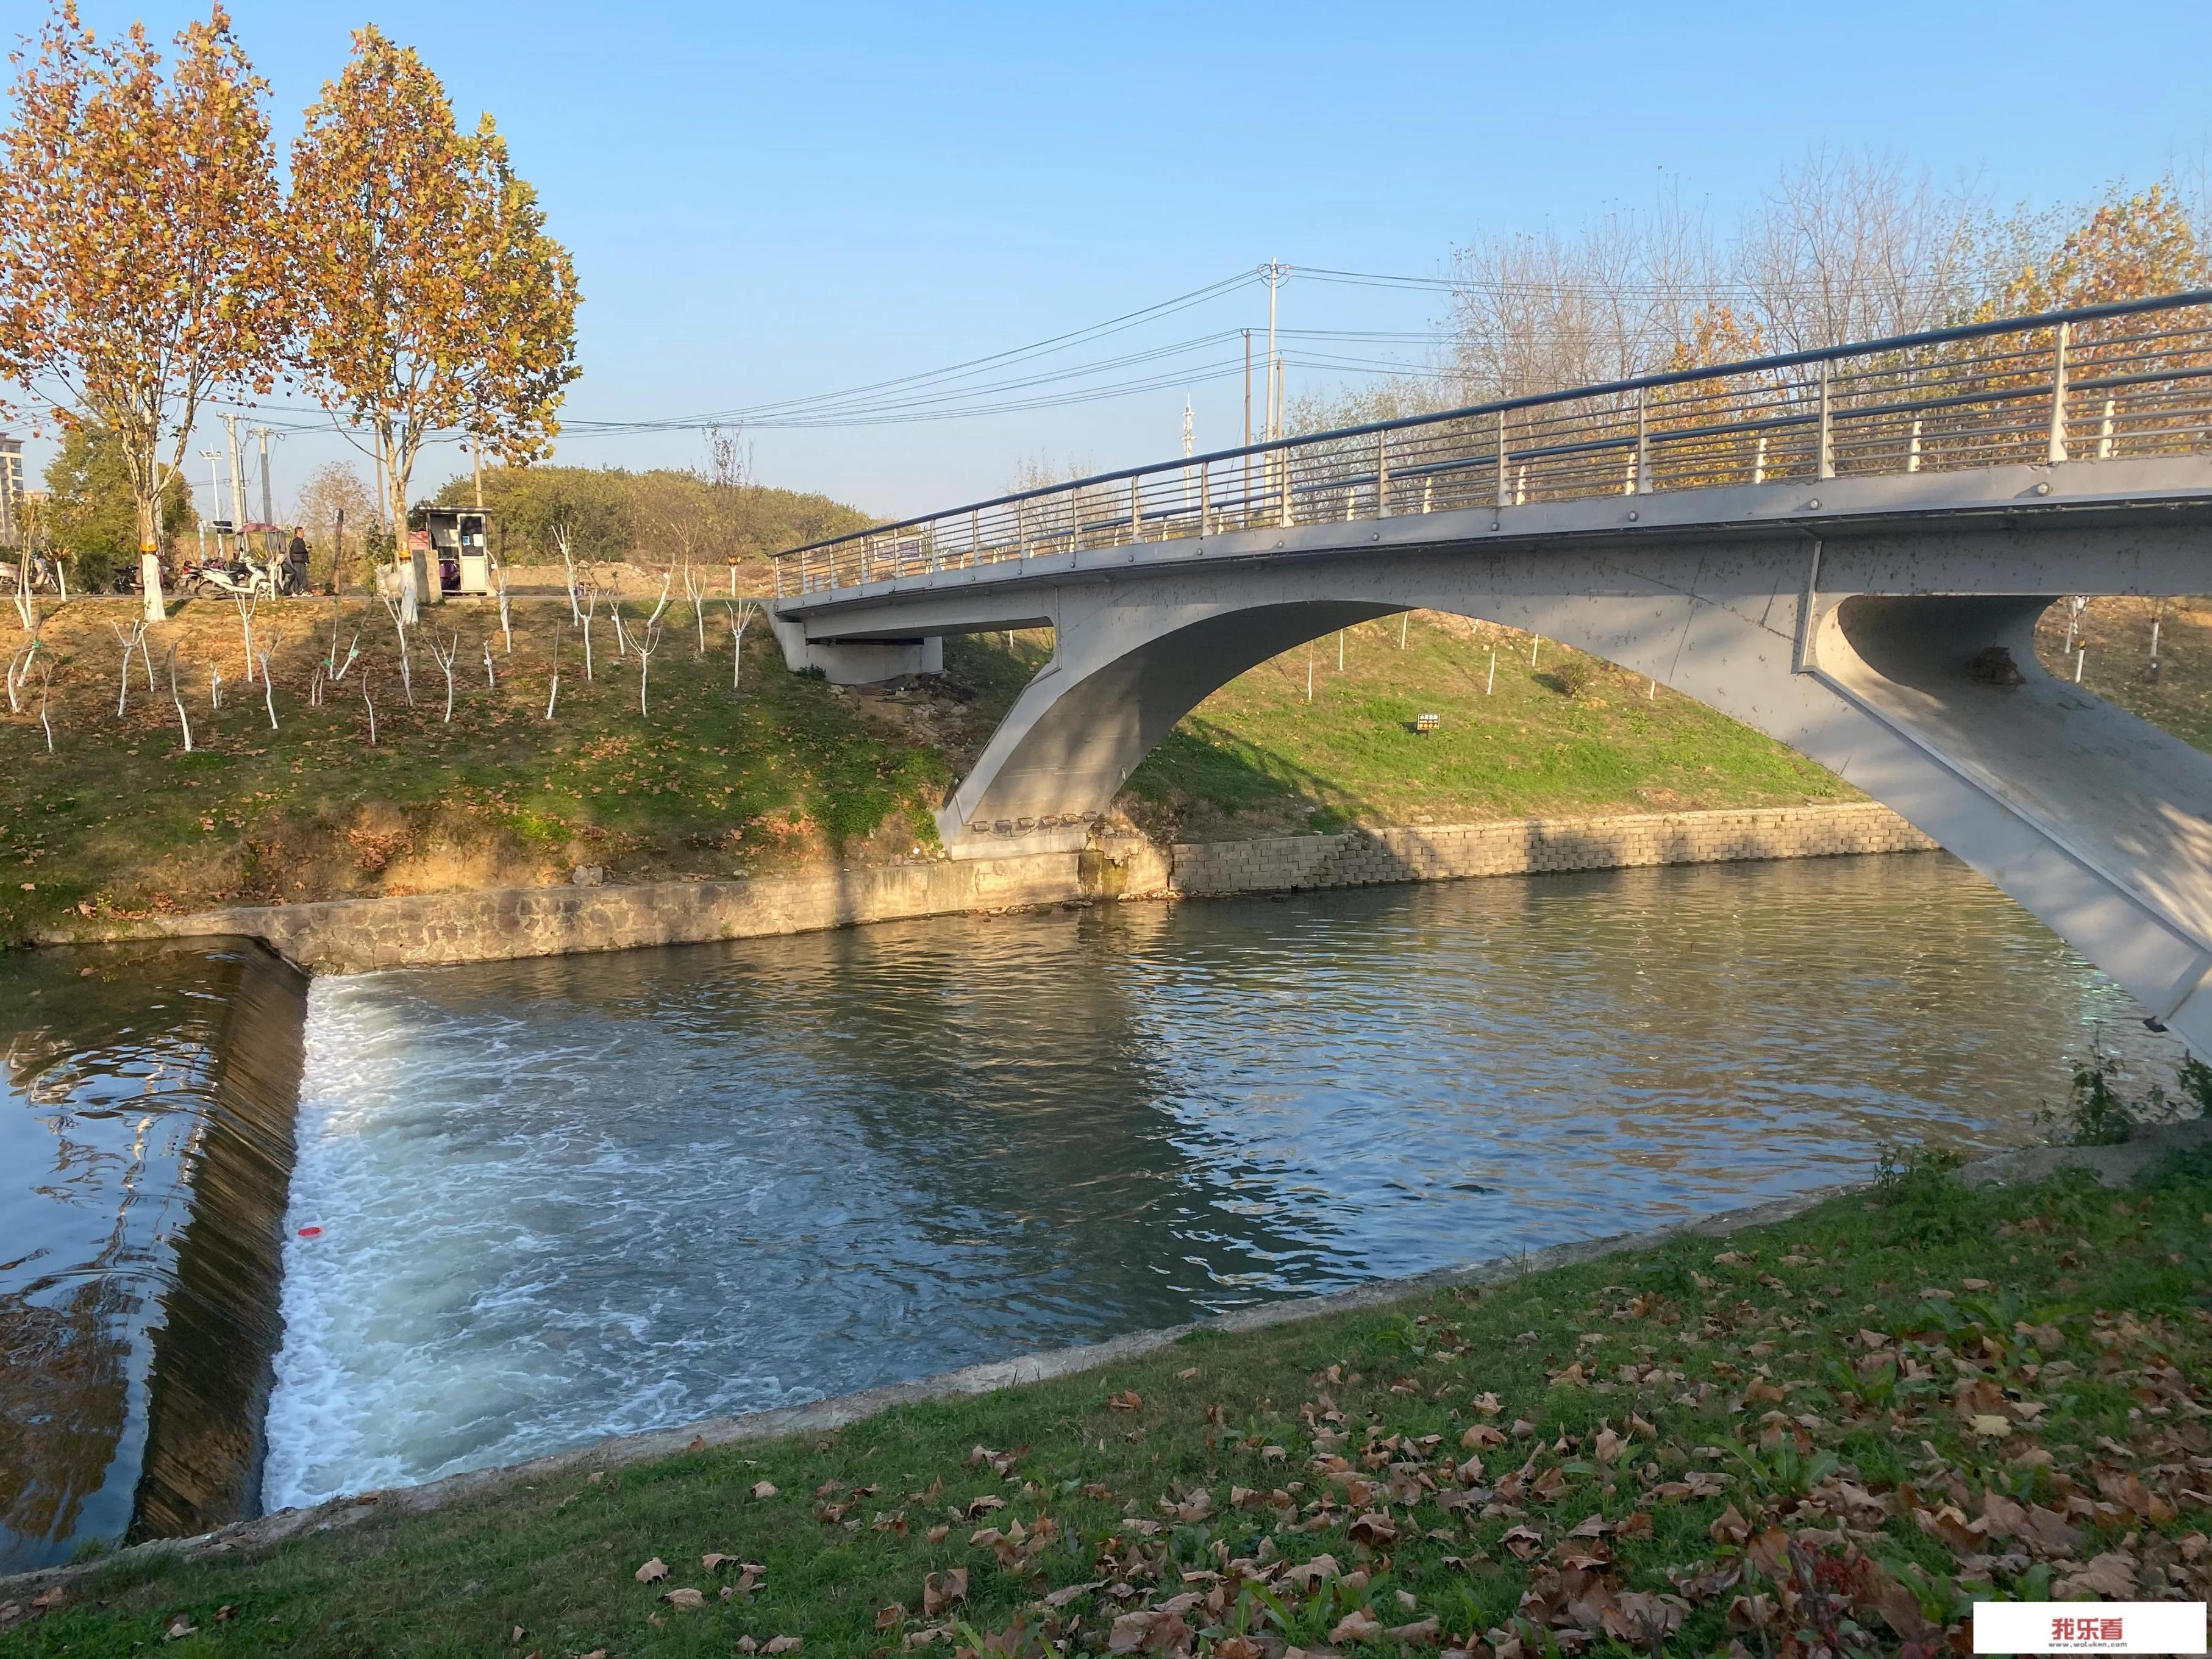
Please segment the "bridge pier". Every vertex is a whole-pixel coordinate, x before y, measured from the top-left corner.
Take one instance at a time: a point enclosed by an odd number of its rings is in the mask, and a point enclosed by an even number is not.
[[[770,622],[788,669],[796,674],[816,669],[831,684],[846,686],[878,684],[916,675],[943,672],[942,635],[900,639],[818,642],[809,639],[803,623],[787,620],[770,611]]]

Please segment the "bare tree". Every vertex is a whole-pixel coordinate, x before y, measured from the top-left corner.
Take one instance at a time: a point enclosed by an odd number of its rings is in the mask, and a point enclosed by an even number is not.
[[[41,659],[39,665],[40,691],[39,711],[40,724],[45,735],[47,751],[50,755],[54,752],[54,741],[47,711],[51,678],[50,665]]]
[[[240,620],[246,660],[246,679],[250,685],[254,677],[254,648],[252,622],[258,601],[258,591],[250,586],[244,592],[233,591],[232,596]]]
[[[404,615],[404,592],[402,600],[396,600],[391,593],[380,589],[380,596],[393,623],[398,646],[400,672],[404,691],[409,708],[415,706],[411,688],[411,662],[407,637],[408,620]]]
[[[550,674],[548,702],[545,717],[549,722],[553,719],[557,699],[559,679],[560,625],[556,622],[554,628],[550,663]]]
[[[371,694],[371,673],[364,668],[361,688],[369,721],[369,744],[375,747],[377,741],[377,730],[375,712]]]
[[[650,658],[659,642],[661,633],[656,612],[656,618],[650,622],[641,634],[633,638],[631,643],[639,658],[641,675],[641,716],[647,716],[647,691]]]
[[[578,602],[578,580],[568,527],[564,522],[556,522],[553,527],[553,533],[562,556],[564,566],[566,587],[572,611],[572,621],[580,628],[585,620]]]
[[[578,624],[582,636],[585,660],[585,668],[587,684],[594,678],[591,629],[596,605],[597,586],[587,583],[584,593],[584,603],[578,617]],[[572,587],[572,603],[575,592]]]
[[[1967,196],[1936,191],[1926,173],[1887,153],[1844,154],[1820,148],[1779,176],[1745,222],[1736,243],[1736,278],[1771,348],[1778,352],[1811,349],[1938,327],[1966,308],[1972,298],[1976,246],[1974,204]]]
[[[444,723],[451,723],[454,691],[453,669],[458,652],[459,636],[457,630],[441,649],[434,629],[430,637],[430,648],[433,657],[443,672],[446,686],[446,698],[443,719]]]
[[[1705,218],[1670,192],[1661,194],[1649,209],[1615,208],[1570,236],[1554,231],[1481,240],[1455,252],[1452,317],[1462,402],[1519,397],[1630,377],[1660,368],[1697,313],[1717,304],[1717,257]]]
[[[273,698],[273,684],[269,667],[269,659],[280,641],[273,636],[257,647],[261,680],[264,686],[265,706],[272,731],[279,729]]]
[[[126,631],[121,624],[111,620],[109,626],[121,645],[121,653],[118,713],[118,720],[126,714],[130,664],[133,652],[140,647],[144,639],[149,624],[142,616],[135,621],[131,629]]]
[[[487,676],[488,689],[496,690],[496,682],[494,664],[488,637],[483,641],[483,659]]]
[[[743,605],[731,604],[727,606],[730,615],[733,655],[732,682],[733,692],[741,692],[742,641],[744,632],[756,611],[756,607],[748,603]]]
[[[184,752],[191,753],[193,747],[191,732],[187,714],[181,697],[177,671],[178,644],[172,641],[166,657],[172,699],[179,721]]]
[[[705,574],[688,562],[683,566],[682,572],[684,590],[694,611],[696,631],[696,654],[702,660],[706,653],[704,624],[704,599],[706,596],[707,582]]]

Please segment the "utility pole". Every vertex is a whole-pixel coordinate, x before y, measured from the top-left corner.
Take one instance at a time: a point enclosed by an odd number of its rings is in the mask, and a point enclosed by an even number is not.
[[[1268,421],[1267,439],[1271,441],[1280,436],[1276,420],[1277,331],[1278,295],[1280,278],[1285,268],[1272,258],[1265,268],[1269,293],[1268,330]]]
[[[222,494],[219,467],[222,452],[215,448],[198,451],[200,457],[209,462],[210,471],[210,518],[220,518],[222,512]],[[201,557],[204,562],[206,556],[206,520],[203,520],[200,527]],[[216,553],[221,554],[221,544],[218,538]]]
[[[243,526],[246,518],[244,477],[238,441],[237,416],[225,413],[221,418],[225,425],[228,438],[228,451],[233,501],[234,546],[241,553],[244,548]]]
[[[1252,369],[1251,331],[1248,328],[1243,331],[1244,352],[1243,391],[1243,446],[1249,448],[1252,441]]]
[[[272,492],[270,463],[270,428],[261,425],[253,429],[258,441],[264,525],[274,526]],[[276,532],[273,528],[264,532],[264,555],[273,556],[276,550]]]
[[[480,513],[483,507],[483,479],[480,437],[472,436],[471,445],[472,455],[474,476],[474,506]]]

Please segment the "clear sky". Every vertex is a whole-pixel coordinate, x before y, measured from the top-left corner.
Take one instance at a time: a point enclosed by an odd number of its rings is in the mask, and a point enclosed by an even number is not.
[[[2086,198],[2119,178],[2144,182],[2212,142],[2212,5],[1860,3],[1839,7],[1471,3],[1054,5],[629,4],[383,0],[363,11],[318,0],[233,0],[238,34],[272,86],[281,144],[367,17],[422,52],[445,80],[465,124],[490,110],[577,262],[585,302],[571,416],[629,420],[742,407],[875,381],[1026,343],[1197,289],[1264,262],[1435,276],[1477,234],[1574,224],[1612,203],[1644,204],[1664,178],[1723,222],[1812,145],[1897,150],[1944,182],[1973,180],[1994,204]],[[883,514],[917,511],[998,491],[1024,457],[1115,466],[1179,453],[1184,388],[1176,384],[1121,399],[949,422],[748,433],[761,481],[825,490]],[[1286,325],[1419,331],[1440,313],[1438,296],[1298,282],[1281,295]],[[559,459],[586,464],[700,465],[694,433],[564,439]],[[1265,289],[1251,288],[1115,341],[1138,346],[1265,322]],[[1201,450],[1238,441],[1242,386],[1237,374],[1189,386]],[[105,31],[140,15],[165,37],[194,9],[82,0],[87,20]],[[339,444],[301,435],[279,447],[279,496]],[[451,450],[427,459],[418,492],[459,466]],[[7,0],[10,33],[35,26],[30,0]]]

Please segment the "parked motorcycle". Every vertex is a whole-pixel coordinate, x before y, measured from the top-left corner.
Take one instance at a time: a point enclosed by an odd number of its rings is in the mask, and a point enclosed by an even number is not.
[[[269,572],[252,562],[241,559],[185,563],[180,571],[178,584],[180,592],[189,596],[217,595],[251,598],[272,597],[277,588]]]

